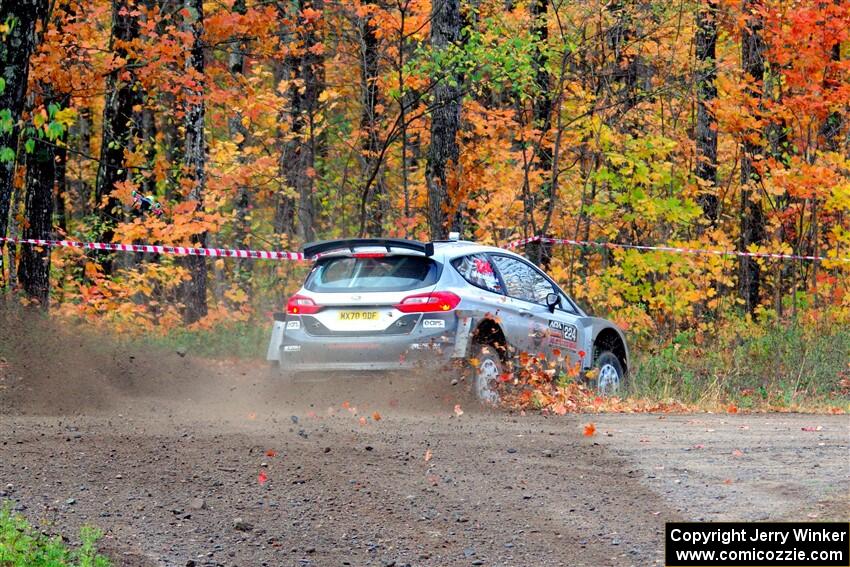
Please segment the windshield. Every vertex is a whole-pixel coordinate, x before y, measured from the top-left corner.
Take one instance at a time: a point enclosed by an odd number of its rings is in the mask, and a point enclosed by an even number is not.
[[[377,292],[406,291],[434,285],[439,277],[438,264],[428,257],[399,255],[373,258],[338,257],[319,260],[306,280],[305,289],[316,292],[327,292],[372,291]]]

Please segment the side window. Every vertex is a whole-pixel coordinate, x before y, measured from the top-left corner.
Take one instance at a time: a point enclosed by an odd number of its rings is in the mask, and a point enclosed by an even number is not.
[[[471,284],[477,287],[482,288],[495,293],[503,293],[501,286],[491,263],[486,255],[481,254],[477,254],[454,259],[451,263],[464,279]]]
[[[519,299],[534,303],[545,305],[547,295],[554,292],[553,286],[543,275],[530,265],[516,259],[505,256],[495,255],[493,259],[505,283],[507,295]]]

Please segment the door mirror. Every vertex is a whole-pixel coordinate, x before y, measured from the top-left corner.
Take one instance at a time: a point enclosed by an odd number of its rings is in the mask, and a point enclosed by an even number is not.
[[[555,308],[560,304],[560,298],[558,294],[554,293],[548,293],[546,299],[546,304],[550,312],[554,312]]]

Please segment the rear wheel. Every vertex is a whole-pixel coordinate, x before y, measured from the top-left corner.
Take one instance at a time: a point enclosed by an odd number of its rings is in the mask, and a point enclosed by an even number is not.
[[[603,351],[597,358],[595,362],[595,367],[598,371],[596,379],[596,388],[599,393],[606,396],[621,395],[625,389],[625,374],[621,363],[617,356],[611,351]]]
[[[472,359],[477,362],[473,365],[472,391],[477,400],[490,404],[496,404],[499,400],[499,395],[497,387],[500,377],[503,373],[503,363],[496,346],[479,344],[474,347]]]

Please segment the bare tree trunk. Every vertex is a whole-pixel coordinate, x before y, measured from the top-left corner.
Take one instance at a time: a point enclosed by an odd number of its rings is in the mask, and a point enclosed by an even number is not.
[[[361,130],[364,135],[362,146],[364,157],[364,179],[368,180],[372,179],[375,168],[382,168],[380,154],[382,145],[379,134],[379,121],[376,111],[379,95],[378,82],[379,64],[379,41],[376,35],[376,29],[369,16],[360,21],[361,43]],[[361,226],[367,227],[367,232],[375,236],[381,236],[383,232],[383,223],[386,206],[383,176],[379,171],[372,183],[367,183],[363,190],[364,209],[368,218],[361,220]]]
[[[717,98],[716,76],[717,0],[701,0],[697,13],[696,46],[697,70],[696,75],[697,103],[697,112],[695,129],[696,149],[695,176],[705,184],[701,189],[699,201],[707,220],[714,227],[718,219],[719,201],[716,193],[717,171],[717,150],[718,140],[716,119],[710,107]]]
[[[318,126],[319,97],[324,88],[324,57],[316,47],[321,43],[322,37],[316,23],[308,23],[301,12],[307,8],[322,12],[325,0],[296,0],[293,4],[297,23],[296,34],[299,40],[298,53],[288,56],[284,70],[291,80],[288,91],[290,134],[291,138],[284,146],[281,164],[288,187],[294,190],[297,195],[294,212],[289,208],[292,203],[285,195],[279,200],[276,212],[276,223],[283,229],[292,217],[297,221],[298,236],[305,242],[315,240],[316,207],[313,193],[316,159],[323,145]]]
[[[32,153],[28,154],[27,159],[25,210],[26,221],[22,236],[26,239],[51,239],[54,195],[53,197],[56,168],[54,145],[37,137]],[[25,245],[21,248],[21,257],[18,269],[18,276],[23,288],[29,297],[37,301],[42,308],[47,309],[49,305],[50,275],[50,248]]]
[[[760,244],[764,238],[764,216],[759,196],[753,192],[754,185],[758,182],[759,176],[753,162],[755,156],[761,151],[760,146],[748,139],[744,140],[741,170],[740,248],[743,252],[752,244]],[[764,72],[764,54],[765,48],[762,36],[763,23],[754,10],[760,0],[744,0],[743,7],[746,24],[742,36],[742,69],[757,86],[763,84]],[[759,265],[753,258],[741,256],[739,266],[739,280],[738,291],[748,311],[751,312],[759,305],[761,277]],[[750,92],[751,96],[761,96],[756,92]]]
[[[461,76],[456,75],[438,79],[432,90],[434,101],[431,116],[431,138],[425,175],[428,192],[430,233],[433,239],[445,238],[449,230],[458,230],[462,227],[457,214],[449,220],[449,211],[453,204],[449,202],[449,193],[450,185],[456,185],[459,154],[457,135],[460,128],[461,100]],[[459,43],[461,28],[460,0],[436,0],[432,2],[430,39],[432,48],[436,51],[445,51],[449,45]]]
[[[294,188],[289,184],[290,180],[291,157],[296,153],[297,141],[285,138],[288,136],[283,127],[279,127],[277,135],[278,139],[279,158],[278,165],[279,179],[283,181],[275,197],[275,208],[273,222],[273,229],[275,234],[281,236],[285,234],[291,240],[295,234],[295,199],[292,193]],[[282,62],[276,62],[273,70],[275,85],[277,88],[283,80],[292,81],[293,70],[297,65],[297,57],[288,54]],[[278,124],[294,124],[292,110],[289,106],[291,92],[288,91],[286,97],[282,97],[278,117]],[[287,15],[282,11],[281,20]]]
[[[124,219],[120,200],[111,195],[117,184],[128,180],[128,173],[124,163],[124,152],[130,145],[136,129],[134,123],[134,107],[142,102],[134,79],[122,80],[120,76],[127,69],[115,69],[107,78],[107,91],[103,117],[103,129],[100,160],[95,188],[95,207],[100,218],[99,234],[98,238],[105,242],[112,242],[115,224]],[[121,44],[136,39],[139,34],[139,25],[137,17],[132,15],[133,7],[129,0],[113,0],[112,9],[112,32],[109,49],[118,57],[127,59],[127,68],[132,68],[132,62],[127,51]],[[96,253],[106,275],[113,271],[113,253]]]
[[[191,98],[188,105],[185,121],[186,136],[184,147],[184,168],[194,183],[187,197],[187,200],[196,204],[196,209],[199,213],[203,211],[205,180],[206,149],[204,131],[205,106],[204,99],[204,55],[202,42],[204,26],[203,0],[185,0],[193,41],[191,53],[187,60],[187,69],[194,72],[196,84],[194,89],[188,94]],[[189,324],[196,322],[207,314],[207,279],[206,258],[202,256],[186,256],[182,262],[190,274],[190,280],[182,286],[182,296],[184,307],[184,321]],[[197,247],[206,247],[206,231],[192,236],[191,243]]]
[[[550,74],[548,68],[548,8],[549,0],[532,0],[530,5],[532,20],[532,33],[534,37],[533,62],[535,69],[535,86],[536,90],[532,103],[533,117],[535,128],[540,131],[536,160],[533,164],[533,168],[539,171],[544,178],[540,188],[540,197],[544,199],[546,211],[554,204],[553,188],[554,180],[552,175],[553,159],[553,151],[549,145],[548,134],[551,129],[553,104]],[[527,257],[537,265],[547,265],[551,260],[551,246],[538,241],[527,243],[525,249]],[[524,194],[526,198],[526,216],[530,218],[535,214],[534,206],[538,199],[529,188]]]
[[[233,240],[235,248],[249,248],[250,223],[249,219],[250,189],[241,183],[236,189],[234,204]],[[237,161],[240,165],[245,166],[244,149],[250,132],[242,125],[242,113],[235,113],[228,121],[228,126],[231,138],[236,138],[240,140],[237,144]],[[254,260],[249,258],[236,258],[235,274],[236,284],[250,298]],[[230,71],[238,81],[245,75],[245,53],[246,46],[244,42],[240,42],[229,55],[228,64]],[[240,14],[245,14],[247,9],[245,0],[236,0],[233,5],[233,12]]]
[[[29,72],[29,59],[36,46],[35,24],[47,14],[48,0],[1,0],[0,5],[0,24],[9,25],[9,31],[0,45],[0,76],[5,82],[4,88],[0,90],[0,111],[8,110],[12,125],[10,129],[0,128],[0,237],[6,237],[12,193],[18,142],[18,124],[23,108],[27,88]],[[0,289],[4,284],[3,256],[5,243],[0,240]]]

